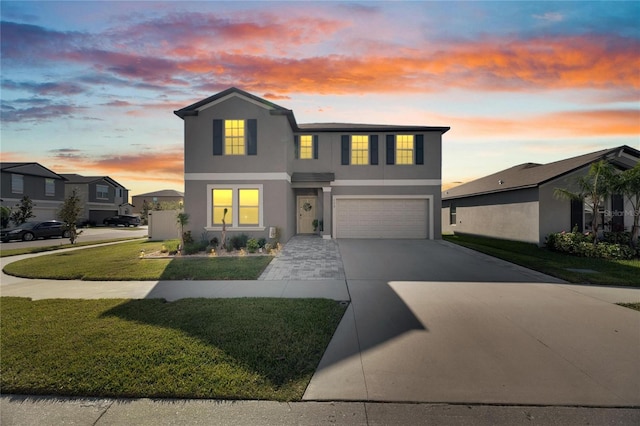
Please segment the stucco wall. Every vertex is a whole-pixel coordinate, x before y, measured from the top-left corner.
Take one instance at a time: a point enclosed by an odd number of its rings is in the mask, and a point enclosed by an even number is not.
[[[443,200],[442,217],[442,230],[446,233],[464,233],[504,239],[534,243],[539,243],[539,230],[538,221],[539,213],[536,188],[478,196],[457,200]],[[456,206],[456,224],[453,226],[449,224],[449,214],[451,205]]]

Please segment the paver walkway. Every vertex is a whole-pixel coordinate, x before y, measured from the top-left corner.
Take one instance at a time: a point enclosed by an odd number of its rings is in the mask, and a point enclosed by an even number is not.
[[[345,280],[344,268],[339,251],[337,241],[325,239],[318,236],[293,236],[284,246],[281,251],[260,276],[258,280]]]

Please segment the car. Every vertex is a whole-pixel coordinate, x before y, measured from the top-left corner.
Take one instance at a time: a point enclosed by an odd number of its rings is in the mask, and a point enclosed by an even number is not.
[[[70,234],[65,223],[55,220],[48,220],[50,221],[34,222],[26,222],[14,228],[8,229],[3,229],[0,233],[0,240],[3,242],[7,242],[11,240],[16,240],[31,241],[40,238],[49,238],[54,237],[69,238]]]
[[[104,219],[103,224],[108,226],[113,225],[117,226],[122,225],[126,227],[131,226],[140,226],[140,217],[133,215],[118,215]]]

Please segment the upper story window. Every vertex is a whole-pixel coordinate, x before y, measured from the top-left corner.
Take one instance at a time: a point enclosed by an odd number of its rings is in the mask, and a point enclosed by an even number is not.
[[[50,178],[45,178],[45,195],[48,196],[55,196],[55,180]]]
[[[257,119],[213,119],[213,155],[243,156],[244,155],[257,155]]]
[[[225,120],[224,123],[224,151],[225,155],[245,155],[245,120]]]
[[[402,165],[403,164],[407,164],[411,165],[414,164],[414,135],[396,135],[396,164]]]
[[[15,194],[22,194],[24,189],[24,186],[23,175],[17,174],[12,174],[11,177],[11,192]]]
[[[98,185],[100,184],[96,185],[96,198],[101,199],[108,199],[109,194],[108,187],[107,185]]]
[[[312,135],[300,135],[299,158],[301,159],[313,159],[313,139]]]
[[[369,139],[368,135],[351,135],[351,164],[356,165],[369,165]]]

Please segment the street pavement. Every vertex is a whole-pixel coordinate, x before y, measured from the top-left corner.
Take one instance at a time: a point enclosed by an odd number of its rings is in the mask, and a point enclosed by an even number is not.
[[[350,304],[305,393],[303,404],[249,401],[72,399],[8,396],[1,397],[2,424],[61,424],[56,416],[82,424],[429,424],[640,424],[640,313],[613,303],[640,301],[640,289],[575,285],[442,241],[338,240],[338,247],[346,279],[233,282],[178,282],[151,282],[138,283],[32,282],[2,275],[2,295],[33,297],[162,297],[172,300],[183,297],[325,297],[337,300],[351,300]],[[317,240],[309,239],[310,251]]]

